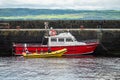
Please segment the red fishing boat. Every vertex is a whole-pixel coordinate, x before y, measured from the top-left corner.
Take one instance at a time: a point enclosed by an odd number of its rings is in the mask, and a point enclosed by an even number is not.
[[[75,55],[88,54],[93,53],[99,43],[96,41],[92,42],[90,41],[84,42],[86,41],[82,42],[84,41],[81,42],[77,41],[75,37],[68,31],[68,32],[61,33],[56,35],[56,31],[52,29],[52,30],[49,31],[49,36],[48,36],[44,38],[48,40],[47,41],[46,44],[31,44],[23,43],[23,44],[21,43],[17,44],[17,43],[13,45],[14,51],[16,56],[17,55],[22,55],[22,53],[26,48],[27,50],[28,51],[32,53],[37,52],[41,53],[39,52],[46,52],[51,50],[52,51],[60,50],[61,49],[66,48],[67,50],[67,52],[62,55]]]

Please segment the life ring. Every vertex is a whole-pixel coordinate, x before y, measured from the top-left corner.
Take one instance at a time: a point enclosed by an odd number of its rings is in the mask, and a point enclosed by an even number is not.
[[[54,30],[50,30],[50,34],[49,32],[50,36],[54,36],[58,33]]]

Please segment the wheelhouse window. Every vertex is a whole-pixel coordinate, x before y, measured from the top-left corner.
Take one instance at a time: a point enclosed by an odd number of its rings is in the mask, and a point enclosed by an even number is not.
[[[57,39],[55,38],[51,38],[51,42],[57,42]]]
[[[58,41],[60,42],[64,42],[64,38],[59,38]]]
[[[66,38],[66,42],[72,42],[74,41],[70,38]]]

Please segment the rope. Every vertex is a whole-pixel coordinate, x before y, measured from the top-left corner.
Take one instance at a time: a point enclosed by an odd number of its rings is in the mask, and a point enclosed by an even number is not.
[[[102,28],[100,24],[99,26],[96,27],[99,29],[99,30],[97,34],[98,39],[101,46],[104,50],[110,53],[110,51],[103,45],[101,41],[102,41],[102,37],[103,33],[102,32]]]

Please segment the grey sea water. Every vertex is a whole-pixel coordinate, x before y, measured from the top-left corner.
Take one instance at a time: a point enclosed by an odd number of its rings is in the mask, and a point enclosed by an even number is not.
[[[89,56],[71,57],[53,58],[39,58],[27,59],[21,56],[17,57],[0,57],[0,80],[120,80],[120,58],[116,58],[98,57]]]

